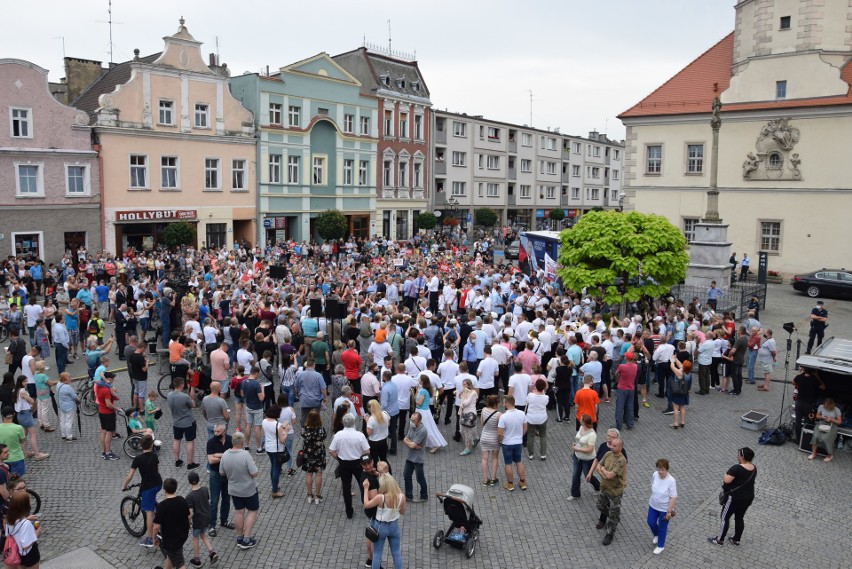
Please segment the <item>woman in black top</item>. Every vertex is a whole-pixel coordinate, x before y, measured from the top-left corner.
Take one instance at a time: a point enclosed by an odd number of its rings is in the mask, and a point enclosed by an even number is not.
[[[554,385],[556,389],[556,407],[557,415],[556,422],[560,422],[570,420],[571,393],[572,371],[571,367],[572,363],[568,357],[563,355],[560,359],[560,363],[556,368],[556,375]]]
[[[754,451],[746,446],[738,450],[738,464],[731,467],[723,478],[723,489],[727,494],[727,499],[722,506],[720,532],[718,536],[708,538],[709,542],[715,545],[722,546],[729,527],[729,520],[732,515],[735,519],[735,533],[728,541],[735,546],[739,546],[741,537],[744,530],[744,514],[752,503],[754,496],[756,473],[756,468],[752,463],[754,456]]]

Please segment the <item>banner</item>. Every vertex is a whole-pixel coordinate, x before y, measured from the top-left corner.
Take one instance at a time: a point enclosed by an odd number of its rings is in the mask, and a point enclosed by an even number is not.
[[[545,276],[550,279],[556,279],[556,261],[549,256],[546,252],[544,255],[545,264]]]

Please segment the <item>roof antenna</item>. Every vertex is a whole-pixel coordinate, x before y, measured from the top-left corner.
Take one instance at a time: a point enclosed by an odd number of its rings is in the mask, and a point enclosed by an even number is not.
[[[107,23],[109,26],[109,58],[111,64],[114,58],[113,55],[113,35],[112,28],[113,24],[121,24],[124,22],[113,22],[112,17],[112,0],[108,0],[108,21],[98,21],[98,23]]]
[[[391,23],[391,19],[387,20],[388,26],[388,31],[389,35],[388,40],[388,47],[389,55],[392,55],[392,42]]]
[[[218,35],[216,36],[215,37],[216,59],[216,64],[219,65],[220,58],[219,41]]]
[[[530,127],[533,127],[533,92],[532,90],[528,90],[530,103]]]

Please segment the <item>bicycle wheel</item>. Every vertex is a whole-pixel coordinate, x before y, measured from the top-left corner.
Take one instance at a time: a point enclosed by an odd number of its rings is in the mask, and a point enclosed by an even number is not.
[[[83,414],[87,416],[95,416],[98,412],[98,408],[93,396],[91,389],[87,389],[81,394],[80,399],[80,407]]]
[[[130,458],[134,458],[143,452],[141,444],[142,437],[138,435],[131,435],[124,440],[123,446],[125,454]]]
[[[1,343],[5,342],[8,338],[8,331],[6,327],[4,326],[0,326],[0,343]]]
[[[38,493],[28,488],[27,487],[26,492],[30,495],[31,509],[31,513],[36,515],[39,511],[41,506],[41,498]]]
[[[172,388],[172,380],[171,373],[166,373],[159,379],[157,388],[159,395],[165,399]]]
[[[122,499],[120,509],[122,521],[128,533],[135,537],[141,537],[146,532],[146,523],[145,516],[141,509],[141,499],[138,497],[127,496]]]

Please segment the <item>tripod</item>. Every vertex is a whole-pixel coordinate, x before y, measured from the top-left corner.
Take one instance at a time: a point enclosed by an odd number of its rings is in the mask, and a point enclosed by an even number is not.
[[[792,334],[797,331],[792,322],[783,325],[783,329],[788,333],[788,337],[786,341],[786,349],[784,367],[784,386],[782,394],[781,406],[776,427],[777,429],[781,429],[784,423],[783,431],[788,435],[793,431],[789,422],[785,424],[783,421],[786,408],[786,399],[787,389],[789,382],[789,361],[793,346]]]

